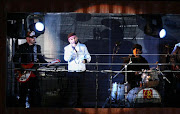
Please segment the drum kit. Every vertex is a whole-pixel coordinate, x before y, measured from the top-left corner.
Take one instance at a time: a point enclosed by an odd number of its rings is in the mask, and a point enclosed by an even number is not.
[[[160,93],[157,89],[157,88],[161,82],[163,78],[164,79],[166,79],[170,84],[170,82],[158,68],[152,68],[149,70],[146,69],[141,71],[141,79],[140,85],[139,87],[131,88],[130,87],[127,80],[127,72],[134,72],[132,71],[127,71],[127,66],[131,64],[132,63],[131,59],[120,71],[104,70],[100,72],[102,73],[106,72],[111,73],[116,73],[113,77],[111,74],[110,81],[110,92],[109,96],[102,107],[103,109],[109,101],[110,106],[110,108],[112,104],[118,104],[113,106],[120,107],[133,107],[156,106],[158,105],[159,107],[162,103],[162,98]],[[112,79],[116,78],[118,74],[123,73],[125,69],[125,83],[123,84],[116,82],[112,83]],[[55,68],[43,69],[43,68],[38,70],[43,71],[54,71],[58,72],[59,71],[66,71],[65,68],[59,68],[53,69]],[[86,72],[92,72],[90,71],[86,70],[88,71]],[[94,72],[96,71],[91,71]]]
[[[161,106],[162,104],[162,100],[160,92],[159,93],[157,89],[160,83],[163,83],[161,79],[165,79],[170,83],[168,79],[165,77],[161,71],[155,68],[151,68],[150,70],[142,70],[141,74],[141,78],[142,80],[139,87],[131,88],[130,87],[130,86],[127,81],[123,84],[118,83],[118,82],[111,83],[110,92],[110,96],[108,99],[109,100],[110,100],[111,105],[119,107],[146,107],[157,106]],[[106,101],[102,108],[104,108],[108,102],[107,102],[107,98]],[[112,104],[114,103],[118,105],[116,105]],[[112,82],[112,80],[110,81]],[[162,87],[161,89],[163,89]]]

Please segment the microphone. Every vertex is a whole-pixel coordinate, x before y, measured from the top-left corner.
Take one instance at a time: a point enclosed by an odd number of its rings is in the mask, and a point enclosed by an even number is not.
[[[78,41],[76,41],[75,43],[77,46],[78,42]]]
[[[77,49],[76,51],[75,47],[72,46],[73,50],[75,50],[77,53]]]

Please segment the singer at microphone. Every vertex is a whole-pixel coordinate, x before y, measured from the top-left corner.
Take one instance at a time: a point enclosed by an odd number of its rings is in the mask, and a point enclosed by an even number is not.
[[[68,94],[63,96],[72,97],[73,95],[73,93],[77,93],[77,99],[73,99],[72,104],[74,104],[77,106],[69,106],[72,107],[77,107],[81,108],[82,104],[82,98],[83,92],[82,88],[84,81],[85,74],[86,68],[86,64],[84,63],[89,63],[91,61],[91,57],[85,44],[80,43],[78,40],[78,38],[75,33],[71,33],[67,35],[69,36],[67,37],[70,44],[64,47],[64,59],[67,63],[68,61],[68,73],[67,75],[69,84],[67,90],[68,92],[65,93]],[[67,99],[71,99],[73,98],[69,98]],[[74,88],[78,87],[77,88],[77,89]]]

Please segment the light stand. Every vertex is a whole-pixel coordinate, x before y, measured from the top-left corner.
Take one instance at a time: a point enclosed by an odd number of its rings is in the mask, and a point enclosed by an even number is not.
[[[97,102],[98,98],[97,95],[98,97],[98,73],[97,71],[96,73],[96,104],[95,108],[97,108],[97,106],[98,100]],[[98,71],[98,56],[96,56],[96,70]]]

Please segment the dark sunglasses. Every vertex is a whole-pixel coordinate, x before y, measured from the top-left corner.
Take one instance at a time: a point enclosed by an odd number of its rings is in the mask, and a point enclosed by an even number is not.
[[[38,38],[34,36],[35,37],[30,37],[29,35],[29,38],[36,38],[34,39]]]

